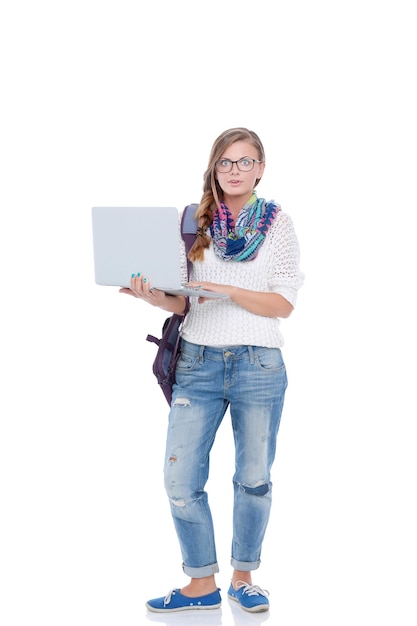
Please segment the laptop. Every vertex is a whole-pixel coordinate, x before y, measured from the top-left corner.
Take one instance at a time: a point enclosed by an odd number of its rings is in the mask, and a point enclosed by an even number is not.
[[[176,207],[92,207],[93,248],[94,258],[95,282],[99,285],[130,287],[131,274],[139,272],[148,277],[152,286],[173,295],[182,295],[191,297],[228,298],[225,294],[190,287],[181,283],[179,236],[179,213]]]

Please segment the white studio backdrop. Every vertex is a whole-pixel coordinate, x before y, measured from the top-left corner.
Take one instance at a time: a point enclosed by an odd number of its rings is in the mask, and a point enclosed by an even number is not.
[[[41,619],[44,624],[139,624],[147,622],[143,601],[184,583],[181,560],[163,488],[162,467],[167,407],[150,370],[156,347],[144,341],[147,333],[159,334],[165,314],[108,288],[95,286],[92,262],[91,207],[95,205],[185,205],[199,200],[211,142],[226,128],[243,125],[255,130],[265,143],[267,166],[258,194],[277,200],[293,219],[299,237],[306,280],[294,314],[282,324],[289,384],[274,469],[274,505],[257,582],[271,591],[271,616],[285,626],[317,621],[323,624],[415,623],[416,553],[414,391],[416,154],[415,23],[411,2],[261,2],[119,1],[28,2],[18,0],[0,7],[1,109],[0,259],[3,294],[1,309],[1,354],[2,368],[0,460],[2,625],[9,626]],[[209,492],[217,529],[221,587],[226,593],[229,577],[233,447],[227,416],[213,451]],[[222,624],[229,624],[230,610],[223,608]]]

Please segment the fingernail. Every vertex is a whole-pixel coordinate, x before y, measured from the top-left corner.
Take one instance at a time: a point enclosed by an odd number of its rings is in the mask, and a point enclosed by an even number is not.
[[[132,273],[131,278],[134,278],[135,277],[135,273]]]
[[[139,273],[141,272],[137,273],[137,277],[140,277],[141,274]]]
[[[147,278],[145,276],[143,279],[144,284],[145,283],[147,282]]]

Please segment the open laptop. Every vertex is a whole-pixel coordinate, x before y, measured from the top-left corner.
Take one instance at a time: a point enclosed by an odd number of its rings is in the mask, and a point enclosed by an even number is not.
[[[144,276],[148,277],[152,286],[169,294],[195,297],[226,298],[225,294],[190,287],[181,284],[179,237],[179,213],[176,207],[92,207],[92,216],[95,281],[98,285],[129,287],[132,274],[140,272]]]

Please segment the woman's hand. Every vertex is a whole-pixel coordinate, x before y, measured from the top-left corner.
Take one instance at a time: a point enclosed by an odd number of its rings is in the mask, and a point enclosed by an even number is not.
[[[161,307],[163,304],[167,295],[162,291],[151,287],[149,280],[139,273],[137,274],[132,274],[130,282],[130,288],[122,288],[118,291],[121,293],[125,293],[134,297],[139,298],[147,302],[153,306]]]
[[[226,294],[235,303],[245,309],[257,315],[269,317],[274,317],[287,318],[293,312],[293,305],[278,293],[272,292],[259,292],[245,289],[238,287],[207,282],[198,283],[190,281],[189,285],[193,287],[200,287],[205,290],[214,291]],[[211,299],[210,298],[199,297],[197,301],[201,304]]]
[[[233,286],[207,282],[200,283],[191,281],[187,283],[187,285],[194,288],[201,288],[205,290],[219,293],[223,293],[230,297],[232,292],[235,288]],[[203,297],[198,297],[198,303],[201,304],[207,301],[211,301],[211,298]]]
[[[130,281],[130,288],[120,288],[119,292],[127,294],[140,299],[156,307],[158,307],[169,312],[181,315],[184,313],[186,301],[184,296],[174,296],[166,294],[165,292],[152,287],[147,277],[141,275],[141,273],[133,274]]]

